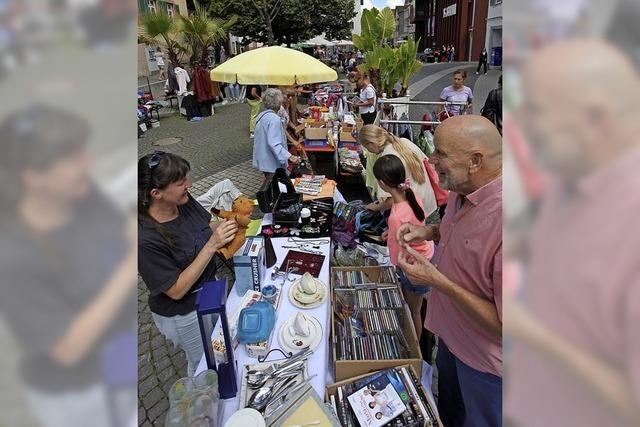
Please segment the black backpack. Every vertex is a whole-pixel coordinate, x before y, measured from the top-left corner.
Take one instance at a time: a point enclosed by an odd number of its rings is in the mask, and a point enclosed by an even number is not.
[[[502,91],[500,87],[491,91],[488,96],[484,106],[481,111],[482,116],[486,117],[489,120],[494,124],[502,136]]]

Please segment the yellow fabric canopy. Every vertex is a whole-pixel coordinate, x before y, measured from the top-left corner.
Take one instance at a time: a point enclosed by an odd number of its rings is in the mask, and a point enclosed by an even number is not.
[[[228,60],[210,71],[210,80],[230,83],[251,84],[289,86],[295,84],[303,84],[333,81],[338,80],[336,71],[308,54],[289,48],[277,46],[270,46],[248,51]]]

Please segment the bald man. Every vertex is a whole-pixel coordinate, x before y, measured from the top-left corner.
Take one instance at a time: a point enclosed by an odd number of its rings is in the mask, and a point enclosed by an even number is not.
[[[534,147],[539,162],[551,175],[549,189],[540,203],[528,247],[530,253],[524,281],[524,299],[505,302],[505,333],[512,338],[505,413],[517,426],[637,426],[640,421],[640,281],[638,214],[640,207],[640,111],[637,100],[640,94],[640,82],[631,60],[610,44],[593,40],[574,40],[543,48],[526,62],[524,79],[526,92],[525,103],[527,137]]]
[[[413,283],[425,283],[431,285],[425,327],[440,338],[436,363],[438,368],[438,409],[444,425],[448,427],[464,426],[493,427],[502,425],[502,199],[502,143],[500,134],[494,125],[482,116],[466,115],[451,117],[438,126],[434,136],[435,150],[430,160],[439,176],[441,187],[450,190],[447,208],[440,226],[420,226],[405,224],[399,228],[396,238],[404,248],[398,259],[398,265]],[[440,239],[432,264],[407,244],[411,242]]]

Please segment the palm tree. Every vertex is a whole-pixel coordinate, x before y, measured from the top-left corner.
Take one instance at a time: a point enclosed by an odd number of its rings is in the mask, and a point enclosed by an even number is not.
[[[217,18],[211,18],[208,9],[200,4],[197,0],[193,0],[195,9],[188,17],[180,16],[181,32],[186,44],[189,46],[192,54],[190,61],[192,67],[197,62],[203,65],[207,63],[207,60],[209,48],[214,47],[227,37],[229,29],[237,22],[237,16],[233,15],[227,21]]]
[[[140,38],[144,43],[152,45],[164,44],[166,48],[169,59],[173,66],[178,66],[180,63],[180,59],[187,51],[181,42],[180,25],[170,16],[164,12],[147,12],[141,16],[141,23],[142,31]]]

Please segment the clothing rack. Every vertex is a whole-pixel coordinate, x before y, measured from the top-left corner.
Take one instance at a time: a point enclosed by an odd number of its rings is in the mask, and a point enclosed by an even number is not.
[[[407,104],[412,105],[441,105],[445,106],[450,105],[457,105],[464,106],[468,104],[463,102],[458,102],[436,101],[438,102],[430,101],[412,101],[392,100],[384,98],[386,99],[378,99],[378,104],[405,105]]]
[[[463,102],[432,101],[414,101],[394,100],[383,98],[385,99],[378,99],[378,104],[399,105],[430,105],[437,106],[441,105],[445,107],[455,105],[465,106],[467,104]],[[439,121],[415,121],[407,120],[409,121],[397,120],[380,120],[380,124],[398,124],[421,125],[438,125],[442,123]]]

